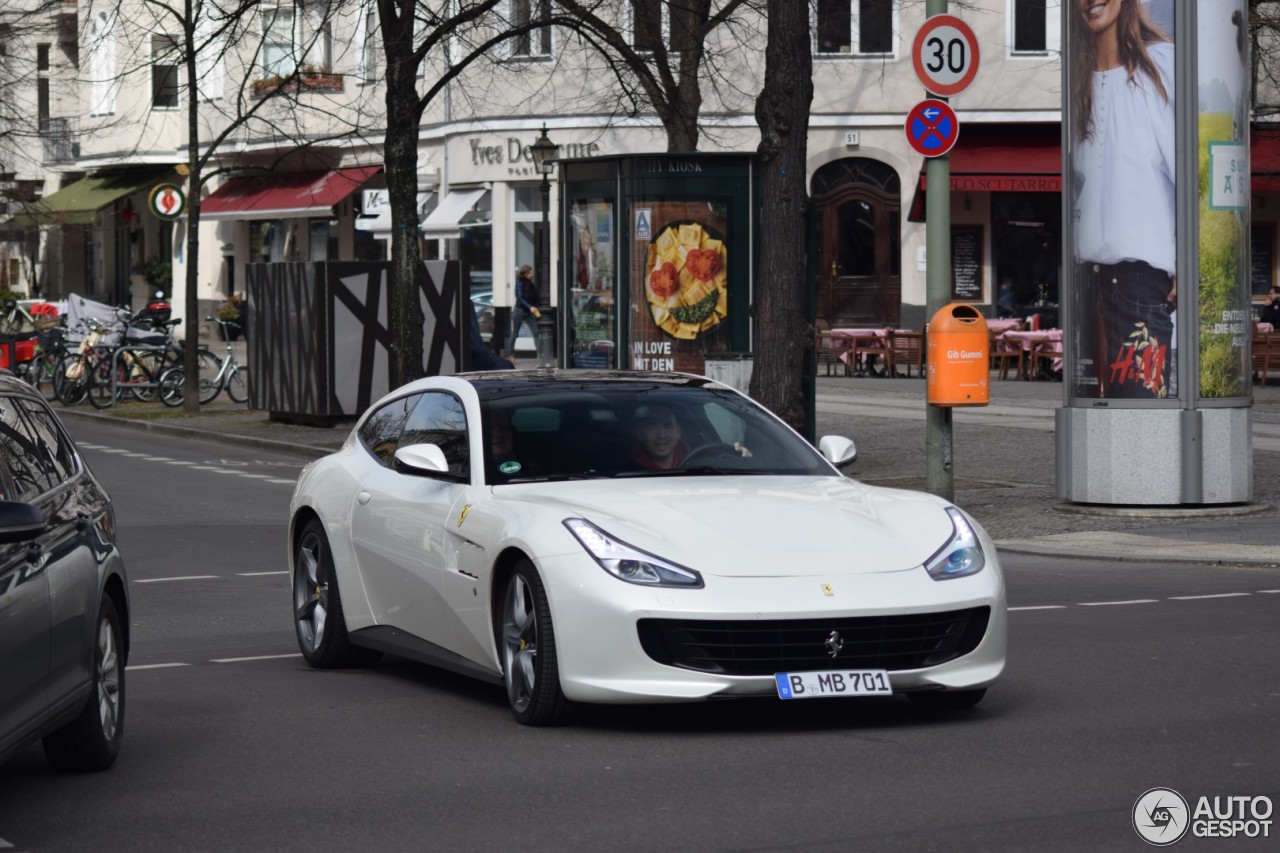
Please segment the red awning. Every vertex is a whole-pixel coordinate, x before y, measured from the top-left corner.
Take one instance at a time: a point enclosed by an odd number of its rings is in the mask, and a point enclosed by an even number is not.
[[[381,170],[382,166],[364,166],[321,171],[313,171],[232,178],[201,202],[201,217],[207,219],[268,219],[331,216],[333,206],[341,202],[369,178]]]
[[[1280,128],[1260,128],[1254,127],[1251,132],[1250,157],[1251,179],[1251,188],[1254,192],[1280,190]]]
[[[953,191],[986,192],[1061,192],[1061,165],[1060,125],[1053,124],[1005,125],[962,124],[957,144],[950,152],[950,186]],[[909,221],[924,221],[926,179],[922,169],[909,213]]]

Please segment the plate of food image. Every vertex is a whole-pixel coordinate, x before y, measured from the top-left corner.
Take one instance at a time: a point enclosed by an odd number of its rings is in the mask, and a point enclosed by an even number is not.
[[[702,224],[695,221],[678,221],[664,226],[650,243],[645,266],[645,292],[656,325],[676,339],[691,340],[722,322],[727,314],[727,253],[724,243]]]

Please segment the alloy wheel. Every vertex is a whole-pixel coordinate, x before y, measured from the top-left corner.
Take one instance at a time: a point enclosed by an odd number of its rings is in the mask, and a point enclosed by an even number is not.
[[[295,562],[293,599],[296,625],[299,638],[309,652],[316,652],[323,641],[329,606],[329,592],[328,577],[322,577],[323,572],[321,567],[323,542],[314,533],[307,533],[300,544]]]
[[[511,706],[518,714],[528,708],[537,684],[538,626],[533,594],[523,574],[517,573],[512,578],[508,586],[503,612],[503,647],[504,677]]]

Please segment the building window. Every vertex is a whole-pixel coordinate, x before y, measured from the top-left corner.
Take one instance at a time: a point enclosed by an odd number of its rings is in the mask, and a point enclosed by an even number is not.
[[[172,109],[179,107],[179,72],[177,44],[168,36],[152,36],[152,107],[156,109]]]
[[[549,57],[552,51],[551,34],[551,27],[544,27],[517,35],[510,43],[511,55],[515,57],[530,58]],[[549,17],[550,13],[550,0],[509,0],[508,21],[512,28],[522,27],[532,22]]]
[[[43,72],[48,71],[50,67],[50,44],[37,44],[37,70]]]
[[[827,55],[886,56],[895,54],[897,4],[896,0],[817,0],[815,28],[817,39],[816,52]]]
[[[380,40],[380,25],[376,4],[370,0],[366,0],[361,10],[362,22],[360,31],[362,35],[360,50],[360,80],[365,83],[377,83],[377,59]]]
[[[101,12],[93,18],[90,29],[89,92],[89,106],[91,115],[107,115],[115,112],[117,87],[116,72],[116,46],[111,17],[105,12]]]
[[[306,4],[306,16],[309,42],[306,48],[306,61],[304,70],[327,73],[332,71],[333,55],[333,45],[332,24],[329,8],[325,3]]]
[[[225,70],[223,55],[225,48],[225,37],[216,31],[217,23],[213,18],[206,14],[200,16],[196,22],[197,42],[196,66],[198,94],[201,101],[212,101],[223,97]]]
[[[1014,53],[1044,53],[1047,49],[1047,7],[1050,0],[1013,0],[1013,40]]]
[[[294,73],[297,67],[294,39],[294,12],[292,8],[277,7],[264,9],[262,13],[263,41],[261,55],[262,69],[264,77],[286,77]]]

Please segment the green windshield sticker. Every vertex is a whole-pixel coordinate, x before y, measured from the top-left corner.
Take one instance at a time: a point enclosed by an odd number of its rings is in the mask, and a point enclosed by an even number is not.
[[[513,474],[519,472],[522,466],[518,461],[504,461],[498,467],[500,472],[506,474]]]

